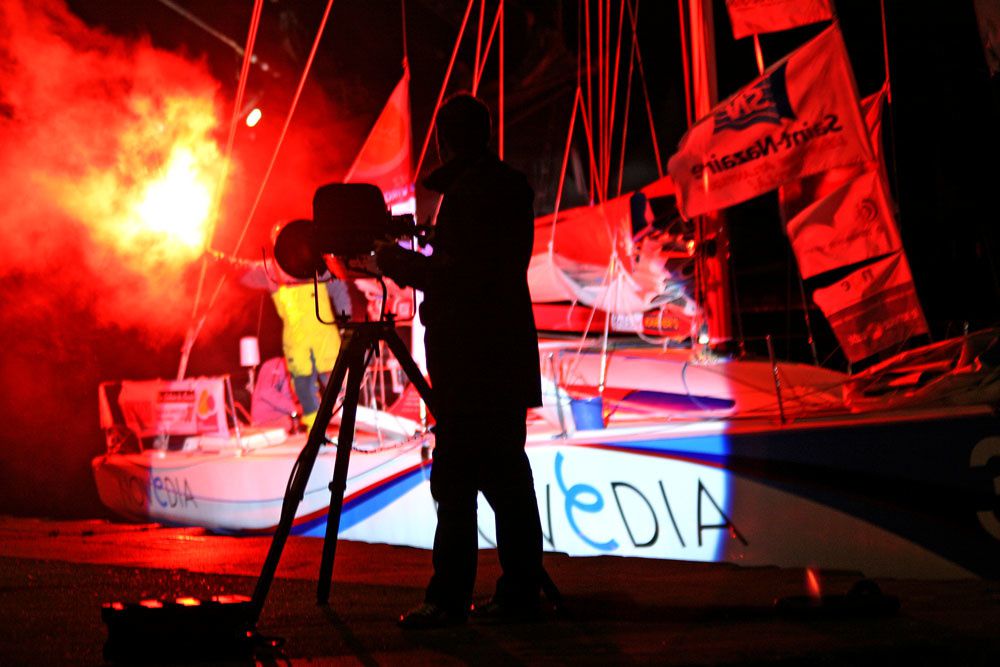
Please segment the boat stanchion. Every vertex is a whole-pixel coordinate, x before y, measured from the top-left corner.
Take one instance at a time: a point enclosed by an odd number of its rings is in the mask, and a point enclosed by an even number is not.
[[[773,346],[772,338],[769,333],[766,337],[766,342],[773,376],[779,414],[780,423],[784,425],[786,421],[783,402],[778,365],[776,361]]]

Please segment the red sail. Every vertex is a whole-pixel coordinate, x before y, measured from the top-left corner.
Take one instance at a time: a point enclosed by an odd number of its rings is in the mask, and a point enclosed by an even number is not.
[[[804,25],[832,19],[833,13],[829,0],[726,0],[727,9],[732,23],[734,38],[738,39],[750,35],[785,30]]]
[[[413,186],[411,148],[411,128],[409,94],[409,71],[406,67],[401,78],[371,130],[354,163],[344,178],[344,182],[373,183],[382,190],[388,205],[392,206],[404,202],[413,195]]]

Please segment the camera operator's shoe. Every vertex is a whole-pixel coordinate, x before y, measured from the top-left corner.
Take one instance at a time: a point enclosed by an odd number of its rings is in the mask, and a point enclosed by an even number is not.
[[[404,629],[432,629],[462,625],[466,623],[468,615],[464,613],[452,611],[432,603],[425,602],[419,606],[401,615],[397,624]]]
[[[494,597],[484,602],[474,605],[470,616],[475,620],[487,622],[506,623],[531,623],[541,620],[541,606],[539,601],[523,602],[508,602]]]

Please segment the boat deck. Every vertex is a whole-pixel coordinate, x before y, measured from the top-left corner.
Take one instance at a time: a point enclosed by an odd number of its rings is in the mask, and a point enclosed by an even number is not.
[[[330,607],[315,605],[315,583],[323,540],[292,537],[287,545],[258,630],[285,640],[281,655],[293,664],[434,665],[480,664],[837,665],[914,664],[991,665],[1000,662],[1000,585],[982,580],[939,582],[878,579],[882,592],[900,599],[899,611],[888,615],[779,613],[773,600],[806,593],[803,570],[608,557],[574,558],[547,553],[545,565],[566,599],[569,617],[547,612],[540,623],[523,625],[483,625],[419,632],[399,630],[393,621],[398,613],[420,601],[430,569],[430,553],[419,549],[342,541],[338,547]],[[200,530],[114,524],[98,521],[69,522],[0,518],[0,664],[100,665],[106,630],[98,614],[101,602],[132,601],[165,595],[250,594],[270,540],[265,537],[241,538],[211,536]],[[858,572],[821,572],[820,579],[825,595],[842,595],[861,578]],[[486,596],[499,568],[493,551],[483,551],[476,594]]]

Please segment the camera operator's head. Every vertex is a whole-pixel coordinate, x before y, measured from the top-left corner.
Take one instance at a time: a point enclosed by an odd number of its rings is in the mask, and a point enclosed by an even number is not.
[[[486,150],[491,135],[492,127],[489,109],[481,100],[467,93],[458,93],[448,98],[439,110],[436,123],[436,136],[440,159],[445,163],[455,158],[474,154]]]

